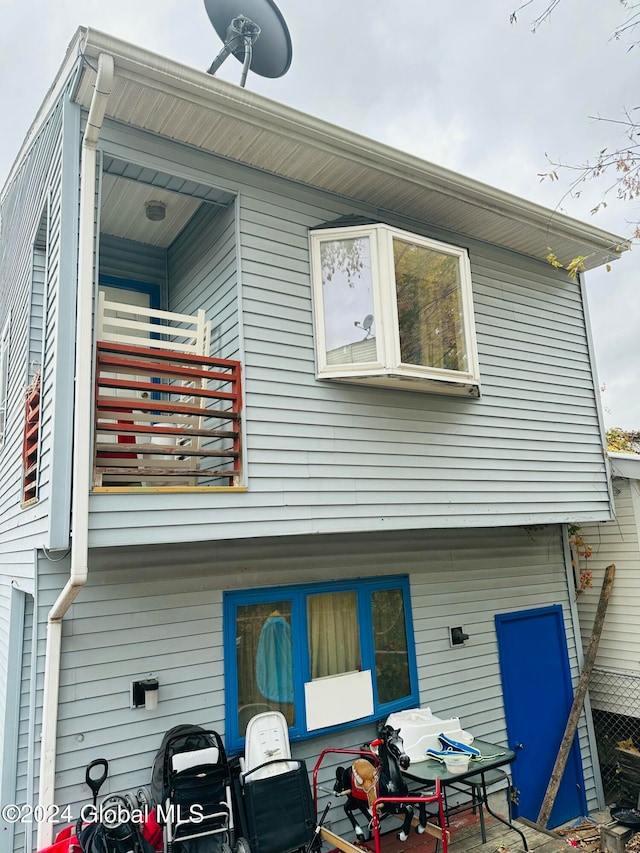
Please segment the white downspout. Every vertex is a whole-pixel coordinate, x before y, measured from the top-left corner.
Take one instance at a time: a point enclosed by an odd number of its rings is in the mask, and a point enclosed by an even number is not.
[[[91,428],[92,396],[92,309],[94,265],[97,144],[114,78],[114,62],[112,56],[103,53],[99,55],[97,76],[82,144],[80,182],[80,207],[76,328],[75,384],[72,486],[71,555],[70,577],[48,614],[43,700],[39,786],[39,803],[47,815],[54,804],[57,727],[62,633],[62,620],[88,578],[88,532],[90,479],[92,463]],[[51,845],[54,827],[50,821],[42,821],[38,823],[37,849]]]

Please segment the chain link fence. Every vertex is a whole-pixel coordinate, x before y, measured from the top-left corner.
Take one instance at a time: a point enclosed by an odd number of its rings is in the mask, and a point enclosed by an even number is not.
[[[607,804],[626,801],[635,804],[640,790],[633,773],[621,764],[621,757],[618,751],[619,745],[631,743],[640,750],[640,675],[593,669],[589,688],[602,782]]]

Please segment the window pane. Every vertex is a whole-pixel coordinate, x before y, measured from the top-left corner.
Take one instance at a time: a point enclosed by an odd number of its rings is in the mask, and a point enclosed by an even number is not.
[[[389,589],[372,592],[372,613],[378,699],[379,703],[385,703],[408,696],[411,692],[403,594],[401,589]]]
[[[372,362],[377,361],[372,280],[371,249],[369,236],[360,238],[325,241],[320,244],[323,291],[324,325],[327,365]]]
[[[291,622],[291,601],[282,601],[237,606],[236,615],[236,658],[238,682],[238,714],[239,734],[243,737],[248,722],[255,714],[271,710],[279,711],[284,714],[290,726],[295,722],[294,707],[293,668]]]
[[[468,371],[464,332],[464,322],[458,257],[433,250],[429,248],[395,238],[393,240],[401,357],[401,363],[459,371]]]
[[[360,670],[361,665],[357,605],[357,597],[355,591],[340,592],[310,595],[307,600],[307,612],[311,677],[316,678]]]

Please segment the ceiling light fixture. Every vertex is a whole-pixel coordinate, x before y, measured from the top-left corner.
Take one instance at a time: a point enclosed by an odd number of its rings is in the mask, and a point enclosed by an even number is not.
[[[165,219],[166,213],[166,205],[160,201],[149,201],[145,203],[145,211],[147,219],[151,221],[161,221]]]

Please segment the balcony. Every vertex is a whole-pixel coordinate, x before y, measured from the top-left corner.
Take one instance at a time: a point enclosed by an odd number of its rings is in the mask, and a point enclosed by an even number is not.
[[[242,485],[241,421],[241,364],[236,361],[212,357],[197,352],[208,348],[208,329],[202,312],[195,317],[106,301],[101,297],[99,308],[99,339],[96,346],[95,409],[94,491],[179,490],[237,488]]]

